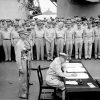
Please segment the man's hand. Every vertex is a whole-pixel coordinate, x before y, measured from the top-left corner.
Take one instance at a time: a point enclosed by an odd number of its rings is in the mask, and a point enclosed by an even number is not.
[[[23,74],[25,72],[21,69],[19,69],[19,74]]]
[[[76,77],[78,75],[75,73],[66,73],[65,71],[64,75],[65,79],[67,77]]]
[[[75,73],[73,73],[70,75],[76,77],[78,75]]]

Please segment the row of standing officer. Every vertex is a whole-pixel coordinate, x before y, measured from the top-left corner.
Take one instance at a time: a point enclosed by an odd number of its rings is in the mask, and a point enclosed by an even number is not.
[[[40,42],[39,41],[38,39],[38,43],[42,43],[43,43],[42,45],[41,45],[44,49],[44,46],[43,45],[44,43],[43,39],[44,41],[43,37],[45,38],[46,42],[47,58],[47,60],[51,59],[52,61],[53,55],[52,57],[54,50],[53,52],[54,48],[54,41],[57,47],[56,49],[57,53],[57,56],[59,56],[59,52],[63,52],[64,46],[65,43],[66,47],[66,53],[68,54],[69,58],[70,59],[71,59],[73,47],[74,44],[75,46],[75,59],[81,59],[83,51],[83,43],[84,45],[84,55],[85,59],[91,59],[93,43],[94,43],[95,49],[94,48],[95,58],[100,58],[100,31],[99,33],[100,27],[100,22],[98,21],[94,23],[92,23],[92,21],[88,20],[86,20],[82,23],[81,19],[78,19],[76,23],[73,24],[70,19],[68,22],[67,20],[67,24],[66,22],[65,26],[63,22],[58,22],[56,26],[57,27],[53,27],[52,23],[51,22],[49,23],[48,21],[49,25],[44,29],[42,26],[42,30],[44,30],[44,36],[42,34],[42,41]],[[40,50],[38,47],[37,50]],[[40,37],[36,37],[39,38],[40,40]],[[93,25],[94,24],[94,27]]]
[[[34,43],[36,46],[37,60],[40,60],[40,56],[41,56],[41,60],[44,60],[44,45],[46,44],[47,61],[48,60],[53,60],[54,48],[54,44],[56,44],[57,57],[58,55],[59,57],[59,52],[63,52],[64,46],[65,44],[66,46],[66,52],[69,56],[69,59],[71,59],[73,47],[73,43],[75,46],[75,58],[78,59],[78,58],[81,59],[82,54],[82,50],[83,44],[84,42],[84,49],[85,53],[84,54],[86,60],[87,58],[91,59],[92,48],[93,42],[95,46],[94,52],[95,50],[95,58],[100,58],[100,31],[99,33],[100,27],[100,22],[96,23],[95,27],[92,27],[92,22],[88,20],[87,20],[82,23],[81,19],[79,19],[75,22],[77,23],[74,23],[70,20],[68,20],[64,25],[64,22],[56,22],[56,23],[50,20],[46,21],[48,22],[43,22],[39,21],[35,22],[32,23],[31,21],[24,23],[25,24],[11,26],[11,25],[10,21],[6,21],[6,23],[4,23],[3,27],[0,27],[0,33],[1,41],[0,43],[3,44],[3,48],[5,53],[5,61],[9,60],[10,62],[11,60],[11,45],[14,47],[19,39],[20,39],[18,32],[18,29],[22,27],[25,29],[30,26],[32,27],[27,31],[30,32],[29,39],[29,41],[31,45],[32,58],[33,60],[33,49]]]

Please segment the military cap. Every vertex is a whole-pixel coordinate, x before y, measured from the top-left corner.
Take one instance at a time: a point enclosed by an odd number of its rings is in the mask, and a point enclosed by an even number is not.
[[[58,25],[61,26],[65,23],[62,22],[59,22]]]
[[[11,20],[10,19],[6,19],[6,22],[11,22]]]
[[[20,28],[18,31],[19,35],[23,35],[21,34],[25,35],[28,35],[26,30],[24,28]]]
[[[16,21],[20,21],[20,19],[15,19]]]
[[[100,18],[100,15],[98,15],[98,18]]]
[[[2,22],[5,22],[7,20],[3,19],[2,18]]]
[[[87,19],[87,24],[92,24],[92,21],[89,19]]]
[[[65,59],[67,59],[68,55],[64,53],[60,52],[59,55],[60,56],[64,58]]]

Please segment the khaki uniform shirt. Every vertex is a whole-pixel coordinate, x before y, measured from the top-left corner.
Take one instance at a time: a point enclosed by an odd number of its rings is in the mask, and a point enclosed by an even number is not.
[[[46,28],[45,31],[45,39],[50,42],[53,40],[54,40],[55,36],[55,29],[51,28]]]

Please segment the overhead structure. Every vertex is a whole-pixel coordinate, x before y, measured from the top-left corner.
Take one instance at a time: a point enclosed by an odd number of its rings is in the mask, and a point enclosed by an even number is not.
[[[57,7],[57,0],[50,0],[53,4]]]
[[[100,15],[100,0],[57,0],[57,17],[64,18],[78,16],[83,17],[81,16],[86,16],[87,18],[93,16],[94,17],[98,17],[96,16]]]
[[[100,2],[100,0],[68,0],[70,3],[82,5],[87,5]]]
[[[40,6],[40,4],[39,0],[28,0],[28,2],[27,7],[30,13],[30,15],[28,16],[33,17],[39,15],[41,15],[42,14]]]
[[[87,0],[85,1],[94,2],[100,2],[100,0]]]

